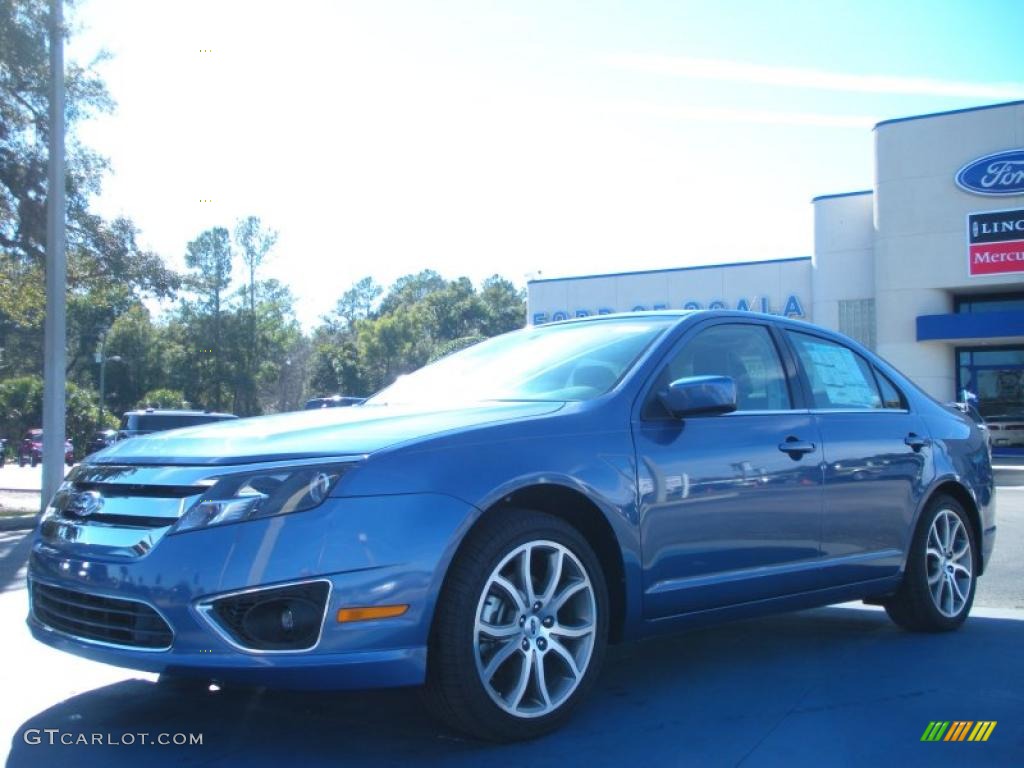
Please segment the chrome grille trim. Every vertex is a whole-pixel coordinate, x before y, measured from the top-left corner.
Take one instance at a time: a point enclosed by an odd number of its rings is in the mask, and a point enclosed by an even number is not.
[[[175,634],[172,625],[156,607],[144,601],[120,596],[112,596],[60,586],[36,579],[30,579],[28,585],[30,616],[44,630],[87,644],[111,648],[156,653],[167,652],[173,646]],[[140,612],[125,608],[112,608],[116,604],[133,604],[143,606],[163,622],[170,640],[166,644],[156,647],[127,643],[120,643],[80,634],[55,626],[40,615],[40,607],[44,613],[49,612],[56,617],[57,613],[41,606],[46,601],[63,603],[71,607],[77,607],[96,612],[120,615],[138,616]],[[142,629],[116,626],[107,622],[79,618],[67,618],[68,623],[80,624],[84,627],[92,626],[108,632],[130,632],[146,634],[165,634],[162,630]],[[108,601],[109,605],[101,607],[84,608],[89,600]],[[80,595],[85,599],[77,601],[55,593]],[[41,592],[37,594],[37,587],[43,587],[48,593]]]

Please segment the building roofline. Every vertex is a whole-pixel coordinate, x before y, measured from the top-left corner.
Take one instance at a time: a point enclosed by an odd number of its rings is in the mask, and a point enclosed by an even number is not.
[[[784,263],[811,260],[812,256],[801,256],[775,259],[725,263],[649,270],[628,271],[602,274],[593,274],[528,280],[526,284],[558,282],[563,281],[602,278],[608,278],[687,271],[759,265]]]
[[[813,203],[824,200],[856,196],[869,195],[873,194],[873,190],[863,190],[840,193],[826,194],[813,197],[811,201]]]
[[[876,123],[873,130],[886,125],[916,120],[978,111],[982,111],[1006,107],[1019,106],[1024,106],[1024,100],[1017,100],[1012,101],[978,106],[905,117],[888,119]]]

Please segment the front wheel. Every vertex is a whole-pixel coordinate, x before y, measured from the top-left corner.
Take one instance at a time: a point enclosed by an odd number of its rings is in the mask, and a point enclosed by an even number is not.
[[[903,581],[898,591],[885,604],[886,611],[893,621],[903,627],[915,631],[935,632],[956,629],[966,620],[974,600],[979,562],[973,527],[961,504],[950,496],[938,496],[929,503],[923,513],[910,549]]]
[[[430,642],[426,693],[429,709],[457,730],[488,740],[509,741],[537,737],[560,726],[592,687],[604,656],[608,630],[608,594],[600,564],[590,545],[577,530],[557,517],[529,510],[506,509],[483,521],[468,537],[452,566],[439,601]]]

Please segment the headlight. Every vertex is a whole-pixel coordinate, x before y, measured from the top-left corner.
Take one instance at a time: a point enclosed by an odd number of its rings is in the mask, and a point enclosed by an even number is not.
[[[307,510],[315,507],[324,501],[340,478],[353,464],[331,464],[278,469],[223,476],[217,479],[213,486],[182,515],[172,532],[177,532]]]

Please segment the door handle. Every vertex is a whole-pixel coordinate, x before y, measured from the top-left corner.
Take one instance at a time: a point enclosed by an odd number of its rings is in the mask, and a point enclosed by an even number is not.
[[[815,451],[816,447],[814,443],[802,440],[794,436],[788,436],[786,440],[778,445],[778,449],[783,452],[789,454],[792,459],[797,460],[805,454]]]
[[[913,451],[918,452],[930,443],[929,439],[918,435],[912,432],[907,435],[904,441],[906,445],[912,448]]]

